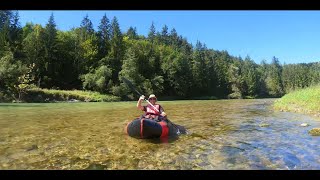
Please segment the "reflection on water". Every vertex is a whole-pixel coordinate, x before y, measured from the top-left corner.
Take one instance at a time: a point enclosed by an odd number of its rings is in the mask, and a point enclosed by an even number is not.
[[[320,127],[320,120],[308,116],[283,112],[274,112],[271,107],[273,99],[261,100],[234,100],[161,102],[172,122],[186,126],[190,134],[181,136],[175,139],[162,139],[144,140],[128,137],[124,132],[124,128],[128,122],[139,116],[141,112],[136,109],[135,102],[101,103],[66,103],[44,104],[0,104],[0,169],[117,169],[291,169],[320,169],[320,137],[310,136],[307,131],[315,127]],[[309,123],[309,127],[300,127],[301,123]]]

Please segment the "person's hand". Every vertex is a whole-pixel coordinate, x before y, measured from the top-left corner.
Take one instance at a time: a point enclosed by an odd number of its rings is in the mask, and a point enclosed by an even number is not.
[[[145,98],[144,94],[143,96],[142,94],[139,99],[140,100],[144,100]]]
[[[167,116],[165,112],[162,112],[161,115],[162,116],[164,117]]]

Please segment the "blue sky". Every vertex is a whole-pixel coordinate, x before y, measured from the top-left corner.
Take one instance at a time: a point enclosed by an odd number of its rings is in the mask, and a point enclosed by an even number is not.
[[[173,28],[177,29],[178,34],[187,38],[193,45],[198,40],[207,45],[207,47],[217,50],[227,50],[231,55],[244,57],[248,54],[255,62],[259,63],[264,59],[270,62],[273,56],[277,57],[281,63],[297,63],[320,62],[320,11],[132,11],[77,11],[73,10],[65,11],[19,11],[21,25],[24,26],[26,22],[38,23],[44,25],[46,24],[51,13],[53,12],[58,29],[63,30],[68,30],[73,27],[79,27],[82,19],[87,13],[96,29],[104,13],[110,19],[117,17],[122,31],[126,31],[131,26],[136,27],[139,35],[147,35],[152,21],[155,23],[156,30],[160,31],[165,24],[169,27],[169,31]]]

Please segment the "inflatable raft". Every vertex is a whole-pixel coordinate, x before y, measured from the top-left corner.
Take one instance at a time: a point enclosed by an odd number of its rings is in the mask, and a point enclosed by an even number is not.
[[[166,120],[163,120],[158,122],[154,120],[150,119],[142,118],[137,118],[127,124],[125,130],[128,135],[135,138],[147,139],[152,138],[163,138],[177,136],[181,134],[186,134],[186,129],[182,126],[174,124],[170,121]]]

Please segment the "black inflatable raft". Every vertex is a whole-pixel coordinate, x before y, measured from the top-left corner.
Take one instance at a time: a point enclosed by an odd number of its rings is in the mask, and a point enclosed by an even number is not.
[[[135,138],[149,139],[150,138],[164,138],[168,137],[177,136],[181,134],[186,134],[186,129],[182,126],[174,124],[170,121],[166,120],[163,120],[158,122],[154,120],[150,119],[140,118],[136,118],[138,119],[135,119],[129,123],[127,125],[125,130],[128,135]]]

